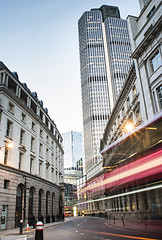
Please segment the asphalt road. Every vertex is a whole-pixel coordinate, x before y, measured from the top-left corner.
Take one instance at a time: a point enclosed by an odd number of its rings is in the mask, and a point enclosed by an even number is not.
[[[102,220],[98,218],[88,217],[77,217],[72,219],[72,221],[64,223],[44,229],[44,231],[43,236],[44,236],[43,240],[96,240],[130,240],[134,239],[143,240],[161,240],[162,236],[157,236],[159,235],[147,233],[122,229],[108,225],[107,223]],[[28,240],[35,240],[34,233],[30,233],[28,237]]]

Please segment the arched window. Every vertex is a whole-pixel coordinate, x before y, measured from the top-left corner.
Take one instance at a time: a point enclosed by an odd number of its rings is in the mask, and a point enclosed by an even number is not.
[[[21,184],[19,185],[18,185],[16,193],[16,201],[15,216],[15,227],[19,227],[20,221],[22,218],[22,206],[23,190],[23,185]]]
[[[30,188],[29,193],[29,209],[28,210],[29,216],[32,215],[33,215],[33,194],[34,196],[33,192],[33,188]]]
[[[49,223],[50,221],[50,214],[52,213],[49,213],[49,201],[50,195],[49,190],[46,194],[46,223]]]
[[[62,215],[63,208],[62,210],[63,207],[62,198],[62,196],[60,196],[59,201],[59,214]]]
[[[55,194],[53,192],[52,197],[52,215],[54,215],[54,208],[55,198]]]
[[[41,215],[42,201],[42,189],[39,190],[38,203],[38,215]]]
[[[46,196],[46,215],[48,215],[48,200],[50,199],[48,197],[49,195],[47,191]]]

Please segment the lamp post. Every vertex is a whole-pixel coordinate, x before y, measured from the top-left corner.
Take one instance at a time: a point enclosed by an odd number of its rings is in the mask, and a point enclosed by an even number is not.
[[[27,190],[31,189],[27,187],[27,184],[26,177],[27,179],[26,175],[23,175],[24,181],[24,205],[23,214],[23,218],[24,226],[26,226],[26,190]]]
[[[23,176],[25,180],[24,183],[24,209],[23,220],[25,226],[26,212],[26,177],[24,174]]]

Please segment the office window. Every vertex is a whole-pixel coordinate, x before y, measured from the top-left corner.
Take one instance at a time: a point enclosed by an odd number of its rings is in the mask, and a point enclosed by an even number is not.
[[[54,164],[54,154],[52,153],[51,156],[51,160],[53,166]]]
[[[40,109],[40,118],[43,122],[43,113]]]
[[[4,189],[9,189],[9,185],[10,181],[5,179],[4,180]]]
[[[151,10],[147,16],[148,19],[152,16],[155,11],[156,7],[155,9],[155,5]]]
[[[33,137],[31,137],[31,151],[34,151],[35,145],[35,138]]]
[[[127,111],[130,106],[130,100],[128,96],[126,103],[127,105]]]
[[[46,149],[46,160],[49,161],[49,151],[50,150]]]
[[[125,110],[123,106],[122,111],[122,118],[123,118],[125,114]]]
[[[32,130],[35,131],[35,124],[36,123],[32,122]]]
[[[41,177],[42,169],[42,162],[39,162],[39,174]]]
[[[133,97],[135,97],[137,92],[136,91],[136,86],[134,85],[132,89]]]
[[[52,178],[52,182],[54,182],[54,169],[52,169],[51,172]]]
[[[46,178],[48,181],[49,177],[49,168],[50,167],[46,166]]]
[[[161,56],[159,51],[157,51],[151,59],[151,64],[153,72],[154,71],[156,71],[156,69],[162,65],[162,61]]]
[[[6,136],[10,138],[12,137],[12,122],[9,120],[7,120],[7,127],[6,132]]]
[[[19,169],[22,169],[22,163],[23,153],[20,152],[19,155]]]
[[[41,156],[43,156],[43,145],[44,144],[40,143],[39,150],[39,156],[43,157]]]
[[[118,115],[117,122],[118,126],[121,122],[120,117],[120,115]]]
[[[40,129],[40,137],[43,138],[43,131],[44,130]]]
[[[137,107],[135,111],[136,123],[140,123],[141,122],[141,118],[140,111],[139,106],[138,109]]]
[[[162,109],[162,85],[157,88],[157,92],[159,104],[160,109]]]
[[[25,131],[22,129],[21,128],[20,135],[20,144],[24,144]]]
[[[25,122],[26,120],[26,116],[23,112],[21,116],[21,121]]]
[[[12,113],[14,113],[14,105],[11,103],[9,103],[8,110],[9,111]]]
[[[5,146],[4,159],[4,164],[8,165],[7,164],[8,152],[8,148],[6,147]]]
[[[32,156],[30,159],[30,171],[31,175],[33,172],[34,160],[34,158]]]

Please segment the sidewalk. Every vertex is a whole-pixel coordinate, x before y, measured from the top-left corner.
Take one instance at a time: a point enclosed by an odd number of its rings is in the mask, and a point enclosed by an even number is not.
[[[148,220],[134,221],[128,220],[130,221],[115,220],[115,223],[114,220],[108,221],[110,220],[106,220],[102,218],[101,218],[103,221],[112,226],[117,227],[123,228],[126,229],[134,230],[138,231],[154,233],[158,234],[162,234],[162,220]]]
[[[0,233],[0,240],[27,240],[27,233],[35,231],[31,225],[29,228],[29,231],[23,231],[23,235],[19,235],[19,230],[21,229],[17,228],[5,230],[1,230]],[[67,222],[72,221],[72,218],[65,218],[65,219],[64,223],[63,221],[58,222],[54,222],[46,224],[44,224],[44,228],[53,227],[51,226],[62,224]]]

